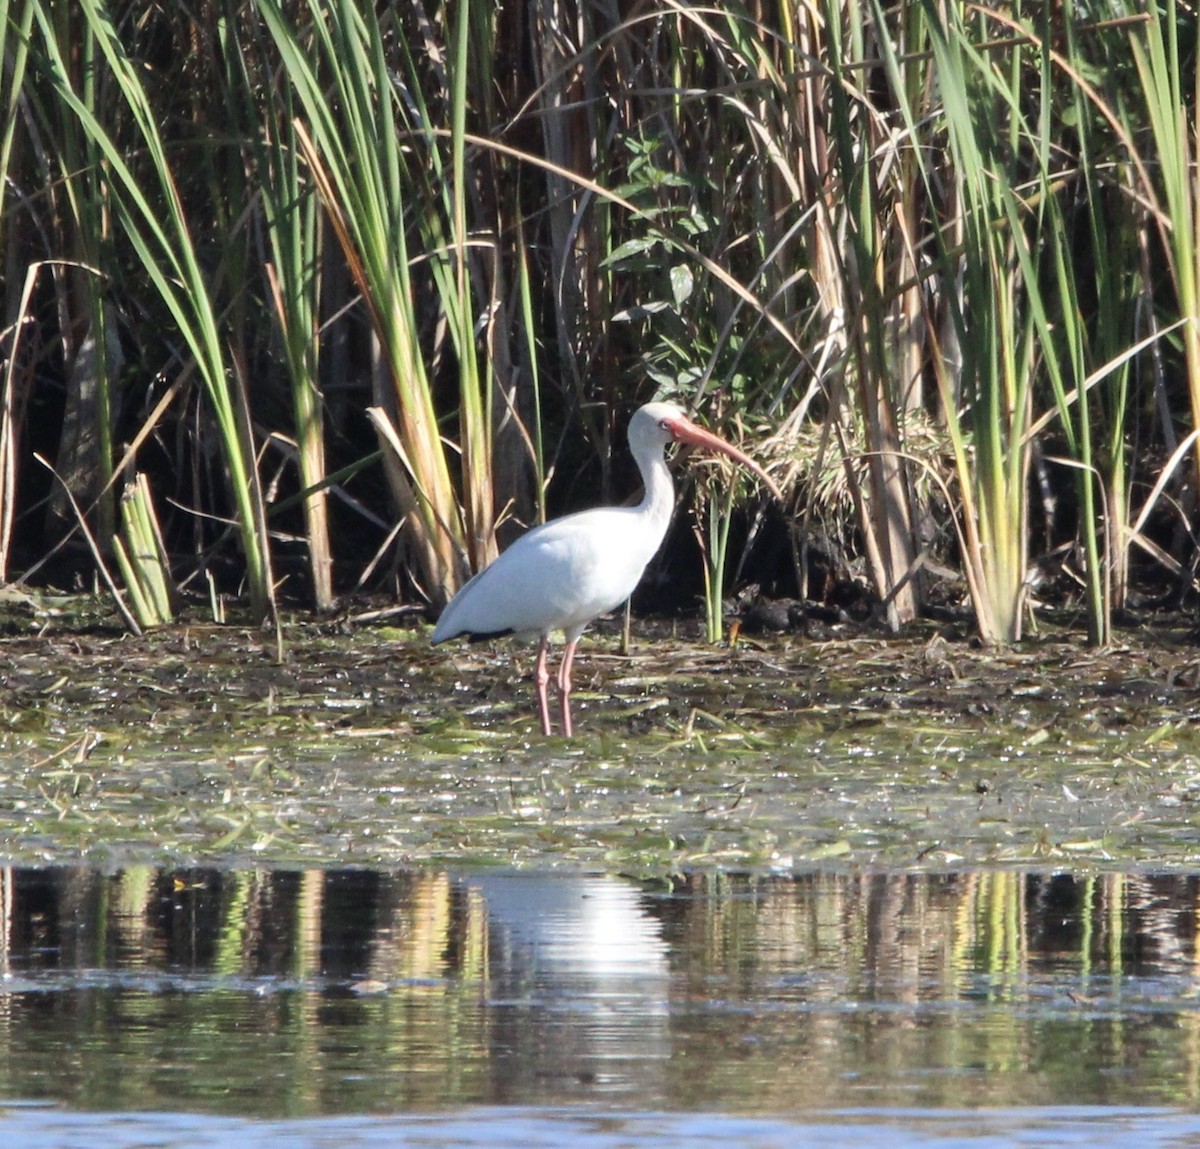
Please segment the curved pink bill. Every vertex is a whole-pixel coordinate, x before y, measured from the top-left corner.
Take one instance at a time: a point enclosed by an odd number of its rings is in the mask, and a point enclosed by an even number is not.
[[[741,450],[712,433],[684,418],[670,421],[670,429],[675,439],[680,442],[725,455],[754,473],[779,502],[783,502],[783,494],[769,474],[758,464]]]

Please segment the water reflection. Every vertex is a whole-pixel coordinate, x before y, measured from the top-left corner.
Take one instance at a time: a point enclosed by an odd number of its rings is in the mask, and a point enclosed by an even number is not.
[[[1178,875],[972,873],[923,875],[817,873],[792,877],[693,876],[669,888],[595,875],[288,870],[164,871],[135,867],[108,874],[82,868],[0,870],[0,1100],[50,1100],[97,1109],[186,1109],[282,1117],[321,1113],[391,1113],[462,1106],[591,1104],[783,1114],[889,1107],[1196,1104],[1200,1097],[1200,1017],[1196,996],[1198,878]]]
[[[488,923],[487,975],[491,1003],[497,1006],[492,1049],[500,1051],[490,1100],[526,1102],[544,1092],[560,1098],[587,1093],[649,1092],[663,1086],[661,1066],[669,1055],[669,964],[660,924],[635,885],[609,877],[526,873],[491,873],[469,879],[468,885]]]

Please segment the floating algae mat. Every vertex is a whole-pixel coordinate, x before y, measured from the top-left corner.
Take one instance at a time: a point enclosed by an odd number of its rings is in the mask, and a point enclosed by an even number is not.
[[[726,648],[700,645],[684,627],[640,624],[632,655],[621,655],[612,628],[590,637],[577,662],[578,736],[570,741],[539,736],[529,680],[531,646],[513,643],[431,650],[426,631],[302,624],[285,627],[285,660],[279,665],[271,637],[251,629],[186,624],[141,638],[61,629],[43,619],[44,632],[0,638],[0,854],[17,861],[242,858],[317,865],[451,863],[574,865],[649,875],[700,868],[786,871],[821,864],[944,868],[987,863],[1194,866],[1200,853],[1192,806],[1200,793],[1200,730],[1196,718],[1200,654],[1183,643],[1128,633],[1119,649],[1092,653],[1076,635],[1049,634],[1012,651],[992,652],[933,632],[896,641],[855,631],[818,641],[786,636]]]

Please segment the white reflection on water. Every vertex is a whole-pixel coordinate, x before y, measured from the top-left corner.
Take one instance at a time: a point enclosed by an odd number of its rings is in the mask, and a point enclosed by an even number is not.
[[[670,954],[658,921],[649,915],[637,886],[603,875],[492,873],[472,877],[469,884],[485,901],[490,932],[489,997],[504,1032],[496,1046],[506,1051],[503,1071],[495,1074],[509,1096],[517,1095],[533,1081],[571,1080],[602,1091],[644,1090],[670,1056]]]
[[[560,977],[579,978],[627,987],[628,978],[635,975],[639,982],[666,980],[668,948],[662,936],[660,923],[648,914],[637,886],[605,875],[574,875],[526,873],[493,873],[471,877],[469,885],[483,894],[493,926],[505,935],[520,960]]]

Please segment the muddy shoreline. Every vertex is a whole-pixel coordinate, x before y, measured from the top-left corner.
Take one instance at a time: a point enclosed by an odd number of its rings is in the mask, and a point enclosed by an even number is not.
[[[0,854],[12,861],[258,860],[301,865],[468,863],[569,866],[648,874],[703,868],[792,870],[815,865],[953,867],[964,864],[1179,868],[1200,860],[1193,805],[1200,797],[1200,659],[1184,620],[1122,631],[1109,651],[1090,651],[1077,633],[1049,626],[1015,650],[989,651],[939,623],[895,640],[858,626],[832,627],[822,637],[742,636],[734,648],[702,645],[695,621],[636,620],[630,654],[621,654],[617,623],[603,623],[583,642],[577,667],[578,738],[542,740],[530,702],[530,647],[515,642],[430,649],[426,627],[294,620],[284,625],[285,660],[276,663],[274,637],[251,628],[192,621],[135,639],[65,603],[57,612],[10,611],[0,643]]]

